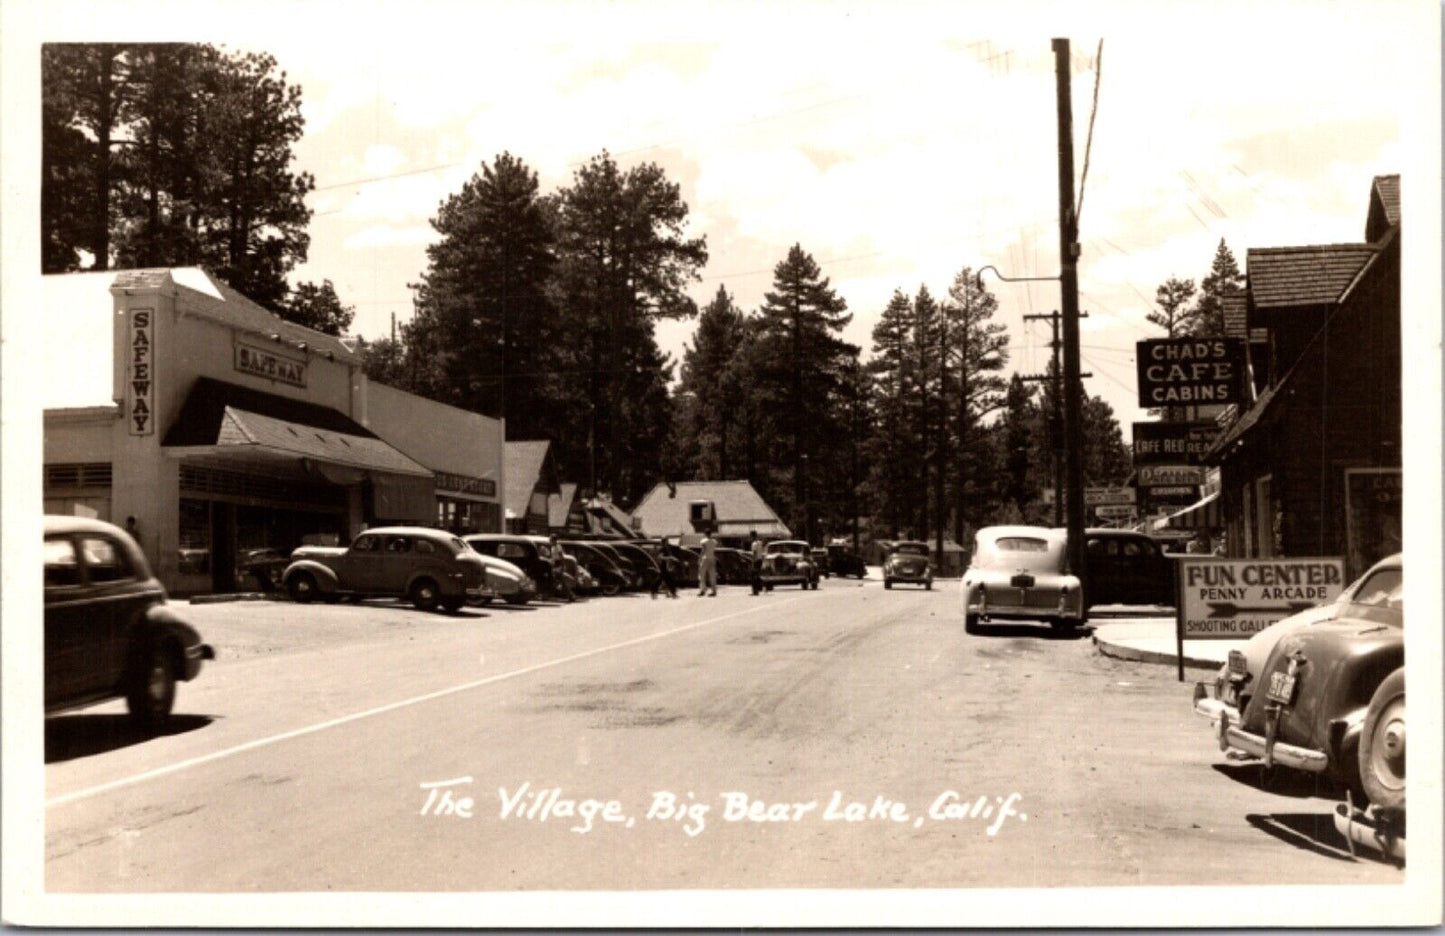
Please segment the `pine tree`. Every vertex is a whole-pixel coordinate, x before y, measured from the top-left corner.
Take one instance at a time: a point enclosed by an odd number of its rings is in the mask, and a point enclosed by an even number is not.
[[[837,414],[834,406],[840,394],[844,366],[859,350],[836,337],[851,320],[844,300],[835,293],[812,257],[795,243],[784,260],[775,266],[773,290],[768,292],[760,312],[760,339],[774,363],[762,376],[773,383],[775,390],[786,381],[790,403],[786,418],[793,486],[791,509],[793,527],[806,538],[812,535],[812,518],[809,507],[809,459],[814,455],[818,440],[827,439],[836,424]]]
[[[686,349],[681,372],[680,391],[695,399],[693,435],[697,442],[699,459],[695,466],[695,477],[726,479],[734,476],[736,466],[730,458],[730,433],[736,421],[736,383],[727,379],[729,365],[744,339],[744,317],[724,287],[720,286],[714,298],[699,316],[692,346]]]
[[[1244,280],[1233,255],[1222,238],[1214,255],[1209,274],[1201,281],[1198,299],[1189,316],[1189,333],[1196,337],[1219,337],[1225,335],[1224,316],[1225,298],[1243,292]]]
[[[970,520],[980,518],[982,514],[971,510],[975,475],[980,475],[977,463],[986,447],[973,444],[980,425],[985,417],[1004,405],[1006,384],[1001,374],[1008,361],[1008,341],[1006,325],[992,320],[997,308],[997,299],[981,286],[971,268],[966,266],[954,277],[944,309],[952,334],[953,365],[956,369],[955,426],[952,443],[957,454],[956,478],[954,492],[954,533],[956,542],[963,543]]]
[[[343,305],[330,279],[325,279],[320,286],[309,282],[300,283],[294,290],[280,313],[283,318],[312,329],[336,336],[344,334],[354,319],[354,307]]]
[[[919,446],[909,389],[911,366],[913,307],[902,291],[895,291],[872,331],[872,355],[867,366],[873,389],[875,433],[872,446],[872,484],[876,492],[875,513],[889,537],[900,533],[914,514],[913,500],[917,489],[916,459]]]
[[[1189,302],[1195,296],[1195,284],[1193,280],[1171,277],[1156,289],[1156,301],[1157,309],[1150,312],[1146,317],[1149,322],[1164,330],[1167,338],[1181,337],[1187,325],[1191,314],[1187,307]]]

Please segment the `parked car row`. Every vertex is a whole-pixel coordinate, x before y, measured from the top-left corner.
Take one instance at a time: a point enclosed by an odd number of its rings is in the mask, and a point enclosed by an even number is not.
[[[1346,792],[1346,801],[1335,808],[1334,824],[1346,839],[1403,859],[1405,846],[1405,711],[1403,582],[1402,555],[1384,558],[1343,591],[1334,602],[1309,609],[1266,628],[1232,652],[1214,680],[1194,686],[1194,711],[1210,721],[1221,750],[1259,759],[1266,768],[1282,767],[1326,776]]]

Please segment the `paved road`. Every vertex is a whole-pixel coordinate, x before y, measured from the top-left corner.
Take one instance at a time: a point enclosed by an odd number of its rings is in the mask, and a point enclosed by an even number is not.
[[[1054,639],[1044,626],[1010,625],[966,637],[952,587],[926,592],[831,580],[817,592],[724,590],[720,598],[601,598],[577,605],[431,616],[393,605],[299,607],[276,602],[178,606],[218,648],[220,659],[180,693],[177,731],[145,741],[126,734],[117,704],[47,722],[46,887],[63,891],[251,891],[1004,886],[1400,882],[1404,873],[1377,861],[1350,859],[1311,780],[1283,777],[1262,789],[1258,766],[1226,763],[1170,668],[1101,658],[1086,639]],[[440,805],[470,799],[469,808],[441,816]]]

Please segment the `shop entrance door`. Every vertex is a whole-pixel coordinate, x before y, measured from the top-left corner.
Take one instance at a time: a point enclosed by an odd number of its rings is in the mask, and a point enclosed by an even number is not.
[[[235,591],[236,541],[235,504],[217,501],[212,503],[211,559],[212,590],[218,593]]]

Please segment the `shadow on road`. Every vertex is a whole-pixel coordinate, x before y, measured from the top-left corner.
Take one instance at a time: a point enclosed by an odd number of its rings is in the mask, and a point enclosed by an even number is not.
[[[1350,854],[1348,841],[1334,828],[1332,816],[1328,813],[1290,813],[1286,814],[1249,814],[1245,818],[1253,827],[1281,841],[1303,850],[1336,860],[1351,861],[1357,860]]]
[[[1043,623],[1034,624],[1009,622],[1005,623],[994,623],[981,621],[976,626],[976,636],[987,637],[1009,637],[1069,641],[1082,639],[1091,633],[1091,629],[1086,626],[1062,631],[1053,629],[1050,625]]]
[[[49,764],[102,753],[144,742],[153,738],[185,733],[205,727],[215,720],[212,716],[180,714],[171,716],[160,730],[150,733],[137,727],[127,714],[75,714],[50,717],[45,721],[45,763]]]
[[[1255,760],[1238,763],[1212,764],[1214,770],[1235,781],[1272,794],[1295,798],[1309,798],[1322,797],[1332,799],[1343,799],[1343,793],[1334,787],[1326,777],[1308,772],[1283,768],[1265,768],[1262,762]]]
[[[538,610],[537,604],[529,603],[524,605],[505,602],[495,602],[487,606],[489,611],[520,612],[534,612]]]

